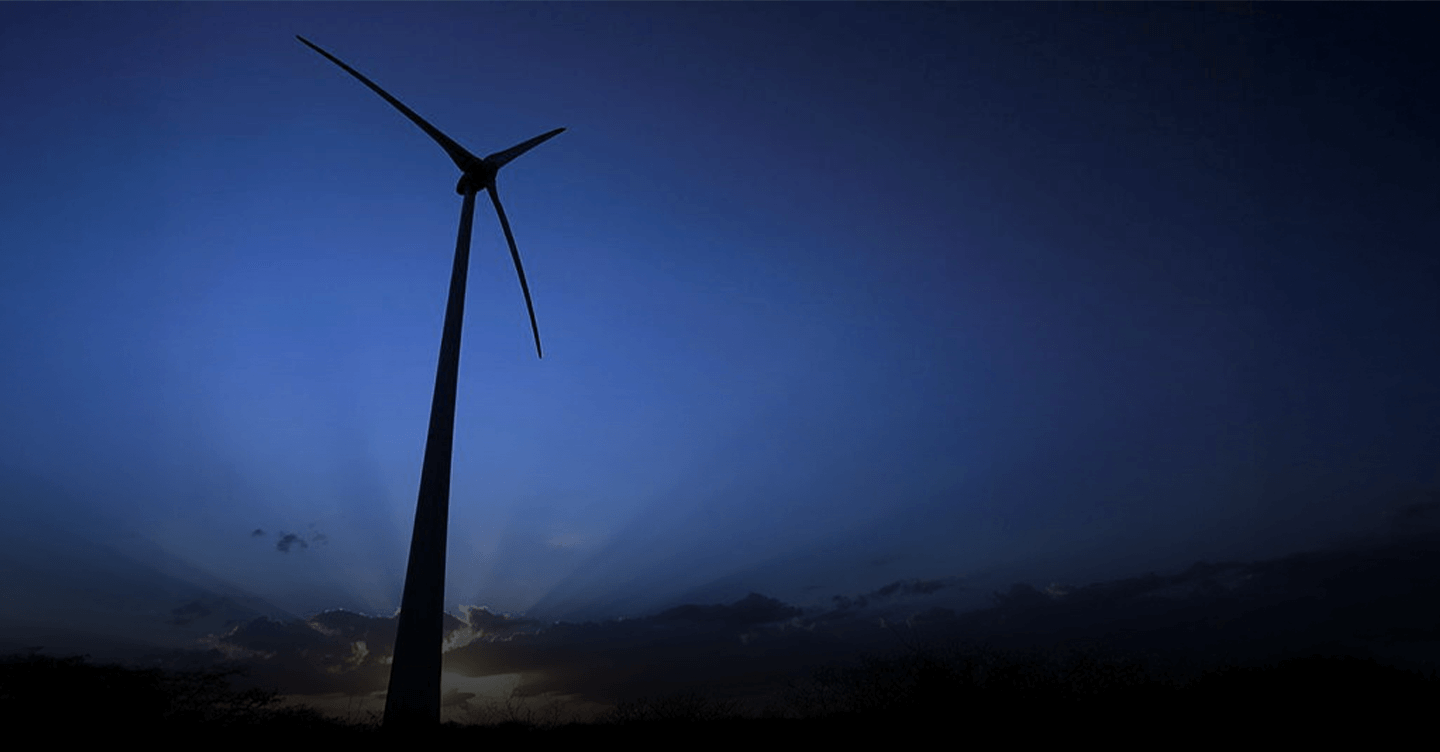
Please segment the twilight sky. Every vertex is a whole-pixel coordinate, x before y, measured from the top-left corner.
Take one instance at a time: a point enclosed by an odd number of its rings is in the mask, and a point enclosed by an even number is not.
[[[731,603],[754,591],[799,608],[908,579],[993,583],[1095,580],[1211,559],[1272,556],[1380,528],[1387,514],[1440,482],[1438,118],[1433,5],[1026,4],[490,4],[0,5],[0,419],[0,646],[188,645],[223,626],[222,611],[299,618],[329,608],[387,617],[398,607],[458,213],[454,165],[417,127],[293,36],[301,33],[369,76],[472,151],[484,155],[562,125],[569,130],[506,167],[499,179],[534,298],[546,358],[535,359],[522,298],[488,201],[478,204],[458,397],[447,602],[544,621],[635,617],[686,603]]]

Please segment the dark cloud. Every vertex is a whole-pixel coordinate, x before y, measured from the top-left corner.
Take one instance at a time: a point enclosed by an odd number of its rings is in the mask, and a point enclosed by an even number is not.
[[[261,599],[242,594],[232,597],[212,593],[185,600],[171,610],[167,623],[175,627],[185,627],[185,631],[199,636],[247,622],[263,616],[283,620],[293,619],[293,615]]]
[[[283,553],[288,553],[292,547],[298,546],[303,549],[308,548],[309,544],[298,535],[291,533],[283,533],[278,539],[275,548]]]
[[[565,623],[545,624],[476,607],[465,609],[465,622],[446,614],[446,636],[453,640],[462,629],[476,634],[471,643],[446,654],[446,670],[477,677],[511,673],[524,674],[523,694],[556,692],[606,704],[707,679],[752,690],[766,685],[765,677],[773,674],[777,627],[802,616],[800,608],[754,593],[731,604],[684,605],[647,617],[581,624]],[[255,681],[268,682],[294,694],[344,693],[359,696],[385,690],[397,619],[335,610],[303,620],[250,619],[206,640],[219,655],[245,663]],[[465,708],[474,695],[463,693],[447,698],[451,705]],[[811,653],[799,646],[788,652],[796,661]]]
[[[484,607],[474,607],[462,606],[461,609],[465,616],[465,620],[478,635],[489,636],[503,636],[518,630],[536,626],[540,624],[536,620],[513,617],[507,614],[496,614]]]
[[[893,582],[876,590],[874,594],[878,596],[886,597],[899,594],[931,594],[953,583],[941,580],[923,580],[914,579]]]
[[[211,614],[210,608],[199,601],[193,601],[171,610],[171,618],[167,623],[177,626],[187,625],[196,620],[205,618]]]
[[[269,657],[281,654],[321,651],[325,642],[325,635],[303,620],[281,621],[262,617],[234,626],[224,637],[225,645],[256,655]]]
[[[265,531],[259,528],[255,528],[251,533],[251,537],[262,537],[265,535]]]
[[[762,704],[784,686],[823,666],[854,665],[862,657],[925,645],[976,643],[1010,650],[1090,645],[1121,653],[1203,660],[1216,655],[1242,663],[1322,649],[1390,660],[1398,666],[1419,661],[1413,656],[1440,651],[1440,636],[1428,607],[1440,593],[1440,535],[1345,551],[1323,551],[1258,562],[1200,562],[1174,575],[1150,574],[1080,586],[1018,582],[992,593],[988,607],[961,611],[940,601],[964,590],[953,580],[900,580],[859,596],[837,597],[834,607],[807,610],[755,593],[729,604],[685,604],[644,617],[580,623],[545,623],[471,607],[463,620],[446,615],[445,631],[451,641],[469,636],[471,641],[446,653],[445,670],[474,678],[518,673],[522,698],[549,695],[592,707],[686,690]],[[396,619],[331,610],[304,620],[251,619],[207,641],[221,654],[244,661],[254,675],[291,693],[366,695],[385,691]],[[457,691],[446,696],[448,707],[470,708],[475,694]],[[174,619],[197,618],[207,607],[195,602],[175,609]]]
[[[276,549],[283,553],[288,553],[294,548],[307,549],[312,544],[322,546],[328,543],[328,536],[315,530],[312,524],[308,539],[300,534],[284,532],[277,533]],[[264,530],[257,528],[251,534],[252,538],[264,535]]]
[[[563,622],[530,632],[518,632],[502,639],[475,641],[446,655],[449,670],[477,676],[511,673],[523,674],[519,694],[531,696],[554,693],[589,702],[609,704],[641,696],[663,694],[681,687],[704,685],[710,690],[744,696],[763,691],[795,661],[812,660],[818,656],[801,644],[786,648],[783,625],[802,614],[799,609],[755,593],[732,604],[679,606],[649,617],[577,624]]]
[[[475,693],[467,692],[463,692],[455,689],[451,689],[444,693],[441,699],[441,707],[455,707],[468,709],[470,706],[468,701],[476,697]]]
[[[911,625],[920,624],[938,623],[953,620],[957,614],[954,610],[938,606],[936,606],[916,614],[907,622]]]
[[[344,610],[330,610],[315,615],[307,620],[311,628],[331,638],[347,642],[364,641],[373,646],[371,650],[387,651],[394,639],[396,621],[395,617],[384,617],[370,616]],[[462,627],[459,621],[447,615],[445,624],[447,633]]]
[[[956,587],[958,578],[952,578],[948,580],[898,580],[868,593],[855,596],[837,595],[832,597],[833,610],[827,618],[834,618],[841,613],[855,609],[865,609],[874,604],[901,596],[914,595],[922,596],[932,594],[946,587]]]
[[[263,685],[281,687],[285,693],[306,694],[336,693],[362,695],[385,690],[397,624],[396,617],[371,616],[343,610],[332,610],[317,614],[307,619],[282,620],[263,617],[248,619],[204,640],[217,654],[246,666],[252,679]],[[443,625],[447,638],[469,626],[464,622],[446,613]]]
[[[393,626],[389,627],[390,640],[375,643],[380,650],[371,652],[371,641],[356,638],[342,630],[326,630],[322,619],[278,621],[262,617],[242,623],[208,641],[220,655],[245,666],[250,679],[261,685],[279,687],[286,693],[307,694],[339,693],[363,695],[384,689],[389,667],[383,663],[393,642]],[[380,635],[388,632],[382,626],[372,630]],[[366,629],[350,630],[364,634]],[[361,620],[367,617],[351,614]]]
[[[1393,536],[1404,537],[1430,534],[1440,531],[1440,498],[1433,498],[1422,501],[1406,504],[1396,509],[1387,516],[1389,531]],[[1440,497],[1439,493],[1430,496]]]
[[[700,605],[688,604],[669,609],[651,618],[658,623],[669,622],[683,622],[704,623],[734,627],[769,623],[800,615],[800,610],[756,593],[750,593],[746,598],[729,605]]]
[[[446,654],[446,669],[471,677],[522,674],[521,695],[555,694],[575,700],[606,705],[695,685],[736,696],[757,696],[811,669],[863,650],[881,650],[894,640],[874,611],[849,613],[840,618],[807,617],[803,609],[757,593],[727,604],[684,604],[644,617],[582,623],[544,623],[475,607],[465,608],[463,621],[446,614],[445,633],[453,640],[462,629],[474,634],[471,642]],[[297,694],[345,693],[359,696],[384,691],[388,677],[388,662],[397,620],[335,609],[304,620],[249,619],[206,641],[220,654],[245,663],[253,676]],[[932,605],[894,617],[895,623],[930,624],[952,616],[953,611]],[[934,592],[940,588],[912,579],[881,588],[887,595]],[[465,707],[474,696],[464,693],[451,698],[454,706]],[[199,608],[186,606],[176,612],[198,613]]]

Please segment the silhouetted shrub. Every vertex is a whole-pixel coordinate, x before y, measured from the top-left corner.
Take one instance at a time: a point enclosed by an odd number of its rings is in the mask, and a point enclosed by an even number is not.
[[[777,713],[790,718],[868,719],[943,724],[963,714],[981,718],[987,713],[1023,708],[1055,714],[1105,713],[1122,705],[1132,709],[1156,702],[1176,689],[1176,683],[1145,661],[1092,648],[1039,651],[1008,651],[981,646],[946,649],[917,649],[891,656],[867,657],[854,666],[822,668],[808,680],[792,684]]]
[[[33,727],[68,728],[82,718],[86,725],[108,730],[178,730],[202,726],[211,729],[240,729],[260,726],[329,727],[337,725],[310,708],[282,707],[280,694],[271,690],[234,688],[231,680],[240,675],[239,669],[215,669],[180,671],[92,664],[83,656],[57,658],[31,653],[0,658],[0,721],[14,728]]]
[[[1286,659],[1270,665],[1226,667],[1214,670],[1201,677],[1190,689],[1193,699],[1215,705],[1225,705],[1240,713],[1259,708],[1272,708],[1276,697],[1285,697],[1288,709],[1308,713],[1331,710],[1379,712],[1390,710],[1400,713],[1427,711],[1440,699],[1440,680],[1357,657],[1312,655],[1307,657]]]
[[[619,703],[616,707],[596,720],[601,724],[674,723],[704,723],[735,719],[742,716],[740,705],[736,701],[713,698],[692,692],[683,692],[652,698],[644,698]]]
[[[515,690],[503,700],[492,699],[478,704],[470,711],[467,724],[483,726],[489,729],[514,734],[522,731],[555,729],[571,721],[561,700],[552,698],[547,702],[537,703],[521,695]]]

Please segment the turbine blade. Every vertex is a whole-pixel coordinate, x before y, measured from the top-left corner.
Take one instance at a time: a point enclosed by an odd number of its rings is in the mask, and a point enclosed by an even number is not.
[[[388,102],[419,127],[437,143],[463,172],[469,172],[471,167],[480,160],[366,77],[326,51],[303,37],[296,35],[297,39],[329,60],[356,78]]]
[[[495,183],[491,182],[488,187],[488,191],[495,208],[508,243],[528,310],[538,356],[543,358],[535,315],[530,293],[514,237],[499,198]]]
[[[490,163],[497,169],[536,146],[566,130],[562,127],[551,131],[509,148],[485,157],[485,161]]]

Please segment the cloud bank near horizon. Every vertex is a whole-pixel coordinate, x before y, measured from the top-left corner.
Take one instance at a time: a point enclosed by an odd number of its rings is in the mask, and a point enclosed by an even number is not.
[[[470,708],[469,700],[557,700],[578,706],[601,707],[632,699],[688,691],[758,703],[775,700],[782,688],[826,666],[851,665],[869,655],[970,644],[1020,650],[1088,646],[1119,653],[1184,662],[1214,660],[1254,661],[1309,650],[1350,653],[1413,669],[1440,652],[1440,637],[1426,630],[1422,601],[1440,575],[1440,524],[1419,525],[1364,543],[1255,562],[1197,562],[1183,571],[1166,575],[1151,574],[1085,585],[1015,583],[993,590],[963,578],[899,580],[866,593],[833,596],[825,606],[802,608],[755,592],[727,604],[682,604],[644,616],[584,622],[548,622],[469,606],[446,618],[446,680],[511,678],[499,695],[481,698],[451,686],[453,705]],[[287,621],[256,617],[204,638],[213,659],[226,658],[248,668],[252,680],[300,696],[382,697],[387,680],[396,619],[337,610]],[[1428,502],[1400,512],[1407,519],[1434,513]],[[191,603],[176,613],[195,614],[203,608]],[[980,600],[983,608],[955,607]]]

